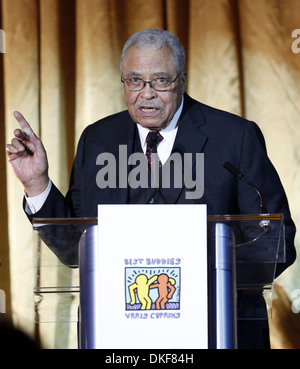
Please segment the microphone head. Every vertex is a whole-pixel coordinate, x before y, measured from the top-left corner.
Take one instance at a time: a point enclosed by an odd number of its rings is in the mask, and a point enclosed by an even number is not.
[[[254,189],[257,193],[260,199],[261,204],[260,207],[260,214],[267,214],[267,210],[265,205],[261,194],[257,187],[252,183],[246,179],[241,171],[235,167],[230,163],[229,162],[225,162],[222,166],[239,179],[246,183]]]
[[[239,179],[244,176],[243,175],[242,172],[235,167],[230,163],[229,162],[225,162],[223,165],[224,168],[226,169]]]

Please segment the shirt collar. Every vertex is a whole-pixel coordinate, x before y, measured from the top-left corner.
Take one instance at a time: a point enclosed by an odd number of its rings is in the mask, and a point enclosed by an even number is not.
[[[180,107],[178,109],[174,115],[169,125],[164,129],[160,130],[160,133],[164,138],[165,139],[172,133],[175,128],[177,128],[177,124],[183,108],[184,98],[182,94],[182,99]],[[146,139],[150,129],[143,127],[139,124],[137,124],[142,148],[144,148],[146,144]]]

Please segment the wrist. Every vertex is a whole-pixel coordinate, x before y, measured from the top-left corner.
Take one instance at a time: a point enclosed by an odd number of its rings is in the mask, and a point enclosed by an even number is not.
[[[25,184],[23,184],[25,193],[27,197],[34,197],[38,196],[44,192],[47,188],[50,180],[48,176],[45,176],[45,177],[37,179],[33,179],[29,182]]]

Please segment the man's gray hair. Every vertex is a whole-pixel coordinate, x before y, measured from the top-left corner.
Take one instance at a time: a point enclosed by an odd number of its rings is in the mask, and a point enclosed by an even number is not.
[[[183,47],[178,38],[169,32],[165,30],[155,29],[150,29],[138,32],[134,34],[129,38],[125,44],[121,56],[120,67],[121,73],[122,71],[124,58],[127,51],[132,45],[138,48],[145,48],[149,47],[158,50],[164,47],[168,47],[174,55],[175,61],[175,65],[178,73],[184,71],[185,59],[185,51]]]

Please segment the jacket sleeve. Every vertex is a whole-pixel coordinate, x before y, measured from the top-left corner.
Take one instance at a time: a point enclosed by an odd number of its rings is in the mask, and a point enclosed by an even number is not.
[[[79,217],[81,216],[80,212],[81,202],[80,203],[81,195],[81,170],[83,163],[84,150],[85,138],[86,129],[82,134],[78,144],[76,156],[73,164],[69,187],[69,191],[65,197],[52,182],[51,190],[44,204],[41,209],[37,212],[33,214],[26,214],[31,222],[33,218],[58,218]],[[23,206],[24,211],[26,201],[24,197]]]
[[[258,126],[253,122],[249,122],[245,131],[241,146],[241,150],[239,168],[246,178],[257,186],[261,193],[267,208],[268,213],[273,214],[283,213],[284,217],[286,253],[286,263],[283,264],[279,263],[276,270],[276,277],[295,261],[296,255],[294,240],[296,229],[290,213],[288,202],[285,192],[279,177],[274,167],[268,157],[264,138],[262,133]],[[260,204],[259,198],[254,190],[244,182],[239,181],[238,186],[238,199],[239,209],[241,214],[257,214]]]

